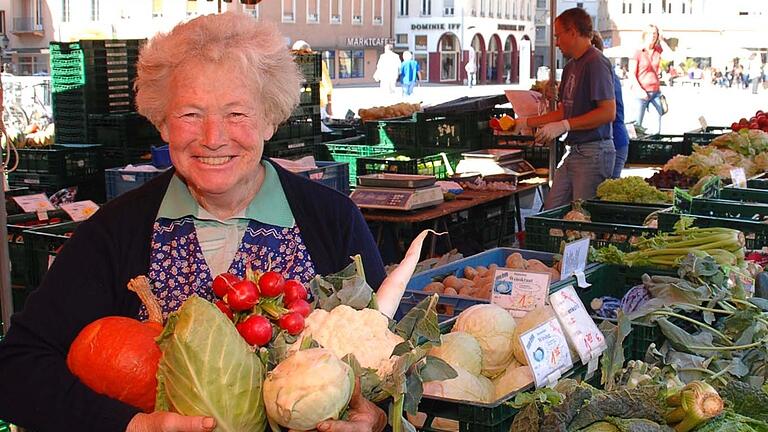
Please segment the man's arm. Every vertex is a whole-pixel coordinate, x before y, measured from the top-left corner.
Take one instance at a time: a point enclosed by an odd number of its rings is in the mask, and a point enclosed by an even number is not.
[[[563,110],[562,105],[559,105],[557,110],[539,116],[531,117],[527,118],[527,127],[539,127],[552,122],[560,121],[564,119],[564,114]]]

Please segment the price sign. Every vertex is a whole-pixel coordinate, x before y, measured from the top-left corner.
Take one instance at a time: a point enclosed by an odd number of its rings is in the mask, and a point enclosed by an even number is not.
[[[552,384],[566,371],[573,365],[567,341],[557,317],[553,318],[520,336],[522,345],[529,364],[533,372],[535,381],[537,387]]]
[[[585,276],[583,272],[586,267],[588,256],[590,239],[586,238],[566,244],[564,250],[561,271],[561,280],[567,279],[571,276],[576,276],[579,287],[584,288],[591,286],[586,281]]]
[[[545,304],[550,282],[550,274],[541,272],[525,272],[504,268],[500,268],[495,270],[491,302],[498,305],[507,310],[515,317],[521,317],[541,305]]]
[[[701,126],[701,130],[702,132],[706,132],[708,125],[708,124],[704,116],[700,116],[698,119],[699,122]]]
[[[635,139],[637,138],[637,134],[634,124],[629,123],[631,124],[627,124],[626,127],[628,133],[628,137],[631,139]]]
[[[731,179],[734,186],[741,188],[747,188],[747,181],[744,169],[739,167],[740,168],[734,168],[730,170]]]
[[[598,358],[607,347],[604,336],[588,313],[584,305],[578,296],[573,286],[568,286],[550,295],[550,302],[557,316],[569,339],[579,354],[582,363],[589,364]]]
[[[11,198],[21,207],[24,212],[37,212],[37,213],[56,210],[55,208],[44,193],[29,195],[21,196],[15,196]]]
[[[72,203],[64,204],[60,207],[72,218],[72,220],[77,222],[86,220],[98,210],[99,206],[92,201],[88,200]]]

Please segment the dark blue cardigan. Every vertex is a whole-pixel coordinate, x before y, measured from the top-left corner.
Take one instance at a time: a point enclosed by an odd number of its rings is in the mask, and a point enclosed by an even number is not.
[[[103,316],[118,315],[136,317],[140,306],[137,296],[125,287],[132,277],[148,274],[151,236],[156,215],[173,172],[168,172],[104,205],[91,219],[81,224],[57,257],[38,290],[29,297],[23,311],[13,316],[11,329],[0,345],[0,418],[39,432],[52,431],[124,431],[137,410],[123,403],[94,393],[69,372],[65,360],[71,342],[85,325]],[[331,189],[285,170],[273,163],[318,274],[329,274],[340,270],[350,263],[350,256],[361,253],[369,284],[377,289],[385,277],[385,271],[373,238],[359,210],[349,198]]]

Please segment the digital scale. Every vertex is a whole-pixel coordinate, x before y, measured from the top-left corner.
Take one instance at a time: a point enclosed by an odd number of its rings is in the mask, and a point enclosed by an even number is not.
[[[484,176],[506,174],[521,177],[527,176],[535,173],[535,168],[528,162],[522,158],[523,151],[519,149],[486,149],[463,153],[464,159],[458,163],[456,173],[479,173]]]
[[[437,179],[433,176],[397,174],[372,174],[357,177],[358,186],[351,194],[351,198],[359,207],[364,208],[408,211],[428,207],[444,202],[442,189],[435,183]]]

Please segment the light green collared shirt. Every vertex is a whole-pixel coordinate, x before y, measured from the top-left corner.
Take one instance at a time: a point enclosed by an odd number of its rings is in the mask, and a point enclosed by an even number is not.
[[[239,247],[247,226],[251,220],[284,228],[294,227],[295,221],[275,168],[269,163],[262,160],[261,165],[265,168],[265,178],[260,189],[244,211],[225,220],[220,220],[199,205],[190,192],[186,184],[176,175],[172,177],[159,209],[157,218],[177,219],[193,217],[199,243],[213,277],[227,271]]]

